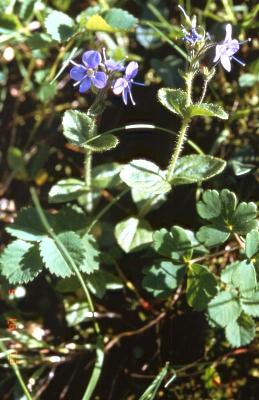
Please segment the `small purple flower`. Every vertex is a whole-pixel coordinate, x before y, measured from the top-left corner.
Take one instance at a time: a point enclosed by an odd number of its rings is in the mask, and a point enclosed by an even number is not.
[[[104,63],[108,71],[111,72],[117,71],[121,72],[125,70],[125,68],[122,64],[122,62],[118,62],[113,60],[114,59],[109,59],[104,62],[106,63]]]
[[[216,50],[215,57],[213,61],[214,62],[218,62],[220,61],[223,67],[229,72],[230,72],[231,68],[231,62],[229,62],[233,59],[234,60],[243,66],[245,66],[245,64],[234,56],[234,55],[239,49],[241,44],[251,40],[252,39],[248,39],[248,40],[244,42],[240,42],[239,43],[237,39],[232,39],[232,28],[231,24],[227,24],[226,27],[226,35],[224,41],[220,44],[216,45]]]
[[[144,86],[144,84],[136,82],[133,80],[137,74],[138,72],[138,63],[134,61],[130,62],[126,68],[124,76],[117,79],[113,85],[113,93],[116,95],[120,95],[122,94],[123,101],[126,106],[128,103],[128,95],[133,105],[135,105],[135,103],[133,98],[131,89],[133,84],[137,85]]]
[[[191,30],[189,33],[182,25],[182,30],[185,36],[184,36],[183,40],[190,43],[192,46],[196,44],[196,42],[203,40],[204,37],[197,32],[196,29],[196,17],[194,16],[191,21],[190,17],[187,14],[182,6],[178,5],[178,7],[182,12],[184,15],[188,24],[191,28]]]
[[[77,81],[75,86],[79,85],[79,92],[83,93],[90,89],[92,84],[99,89],[103,89],[106,85],[107,81],[107,77],[105,72],[100,71],[96,71],[101,63],[101,56],[99,52],[92,50],[83,53],[82,60],[83,64],[78,64],[71,62],[75,65],[70,71],[70,75],[71,79]]]

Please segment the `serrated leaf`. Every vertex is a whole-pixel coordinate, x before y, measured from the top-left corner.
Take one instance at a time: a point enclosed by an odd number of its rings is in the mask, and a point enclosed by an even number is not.
[[[89,139],[89,131],[95,129],[94,120],[93,120],[85,114],[79,111],[75,110],[67,110],[64,114],[62,122],[63,128],[63,134],[71,143],[76,145],[80,147],[84,147],[85,142]]]
[[[165,257],[171,258],[176,261],[180,261],[184,256],[190,255],[190,250],[192,246],[192,243],[187,232],[182,228],[178,226],[173,226],[170,231],[169,231],[164,228],[160,229],[159,231],[155,231],[153,235],[153,246],[156,252]]]
[[[215,296],[208,304],[208,313],[211,320],[217,324],[222,327],[226,327],[230,323],[236,321],[240,315],[242,310],[236,293],[232,291],[222,291]]]
[[[143,160],[134,160],[123,167],[120,176],[123,181],[130,187],[153,195],[166,193],[171,190],[171,185],[166,181],[165,176],[165,172],[160,169],[157,165],[149,161]]]
[[[100,31],[112,33],[116,30],[110,25],[109,25],[103,17],[97,14],[93,14],[95,15],[90,16],[85,25],[86,29],[90,30],[91,31]]]
[[[80,207],[73,205],[74,206],[64,206],[58,213],[53,216],[53,226],[55,233],[61,233],[67,231],[77,231],[84,230],[89,223],[90,222],[84,211]]]
[[[138,250],[142,246],[152,242],[152,232],[153,234],[152,228],[146,220],[135,217],[130,217],[125,219],[116,225],[115,230],[115,236],[120,247],[127,253]]]
[[[137,22],[137,19],[127,11],[119,8],[110,8],[106,14],[105,15],[105,20],[110,26],[116,30],[125,31],[130,30],[134,28]]]
[[[51,11],[47,17],[44,22],[45,27],[49,35],[55,40],[59,42],[64,42],[68,40],[74,33],[74,22],[72,18],[71,18],[66,14],[62,12],[54,10],[55,11]]]
[[[48,201],[54,203],[61,203],[71,201],[76,199],[81,195],[85,193],[86,193],[86,189],[85,184],[83,181],[73,178],[69,178],[67,179],[63,179],[59,181],[54,185],[52,187],[50,190],[48,197]]]
[[[43,267],[43,264],[38,250],[38,246],[26,242],[21,240],[15,240],[5,248],[0,257],[1,274],[6,277],[10,284],[19,284],[26,283],[33,280],[41,271]]]
[[[20,211],[17,217],[13,223],[6,227],[6,231],[11,235],[19,239],[31,241],[38,241],[46,237],[47,234],[45,228],[44,228],[35,208],[29,207],[30,208],[25,208]],[[52,217],[49,213],[45,212],[45,216],[51,225]]]
[[[251,297],[247,298],[241,298],[241,305],[244,312],[254,317],[259,317],[259,290],[257,290]]]
[[[123,166],[117,163],[106,163],[97,166],[93,168],[92,175],[92,184],[95,189],[100,189],[109,188],[111,189],[117,187],[121,182],[120,176],[119,175],[121,171],[122,167]]]
[[[171,261],[167,261],[157,260],[152,266],[145,268],[143,272],[145,275],[142,281],[142,285],[144,289],[153,294],[153,296],[160,298],[165,298],[171,295],[173,290],[177,288],[181,282],[184,276],[186,268],[184,265],[174,265]]]
[[[228,115],[223,109],[223,108],[218,105],[214,104],[207,103],[204,103],[200,104],[193,104],[189,106],[188,110],[190,114],[190,116],[200,116],[217,117],[224,120],[228,119]]]
[[[251,258],[259,252],[259,234],[258,230],[252,230],[252,231],[248,233],[246,237],[245,252],[248,258]]]
[[[104,135],[99,135],[86,141],[83,146],[85,148],[89,149],[94,152],[102,152],[110,150],[116,147],[119,143],[119,141],[117,137],[111,134],[102,134]]]
[[[221,159],[207,155],[188,155],[178,159],[173,176],[171,182],[172,185],[193,184],[191,183],[201,182],[210,179],[214,176],[217,175],[223,171],[226,165],[225,161]]]
[[[244,346],[248,344],[254,339],[256,332],[256,328],[255,324],[253,320],[249,315],[245,315],[243,312],[240,317],[235,321],[234,321],[227,325],[225,329],[226,337],[229,342],[232,346],[233,347],[239,347]]]
[[[84,251],[84,257],[83,261],[80,265],[79,267],[81,271],[86,273],[89,274],[96,270],[98,270],[100,262],[100,253],[97,247],[97,244],[95,239],[92,235],[88,234],[85,234],[81,239],[83,245]]]
[[[67,256],[61,247],[51,238],[44,238],[40,244],[40,253],[43,260],[46,268],[53,274],[62,278],[71,276],[74,272],[72,269],[71,264]],[[56,236],[65,248],[71,259],[73,260],[77,267],[79,267],[83,264],[85,256],[85,250],[82,242],[80,238],[76,233],[72,232],[65,232]]]
[[[179,89],[162,88],[158,90],[158,99],[162,105],[170,111],[181,116],[186,112],[187,94],[183,90]]]
[[[214,275],[209,271],[207,267],[197,264],[191,264],[188,269],[187,276],[187,290],[186,292],[188,304],[192,307],[199,311],[204,310],[207,306],[212,297],[216,295],[217,291],[217,281]]]

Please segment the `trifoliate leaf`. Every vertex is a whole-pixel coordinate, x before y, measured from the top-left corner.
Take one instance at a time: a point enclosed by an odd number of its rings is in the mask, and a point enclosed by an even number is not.
[[[76,199],[81,195],[85,193],[86,193],[86,189],[85,184],[83,181],[73,178],[69,178],[67,179],[63,179],[59,181],[54,185],[52,187],[49,193],[48,198],[49,202],[52,203],[61,203],[71,201]]]
[[[190,184],[210,179],[214,176],[220,174],[224,169],[226,165],[225,161],[219,158],[214,157],[207,155],[190,155],[179,158],[176,164],[175,170],[171,180],[171,184],[174,185]]]
[[[26,283],[33,280],[41,271],[43,267],[43,264],[39,253],[38,246],[21,240],[16,240],[7,246],[1,255],[0,260],[0,264],[1,274],[6,277],[10,284],[17,284]]]
[[[153,235],[153,246],[156,252],[165,257],[171,258],[176,261],[180,261],[185,255],[190,256],[190,250],[192,247],[192,243],[187,232],[182,228],[178,226],[173,226],[170,231],[169,231],[164,228],[158,231],[155,231]]]
[[[226,337],[229,342],[232,346],[233,347],[239,347],[244,346],[248,344],[254,339],[256,331],[256,327],[254,322],[252,318],[248,315],[242,313],[240,317],[235,321],[234,321],[227,325],[225,329]]]
[[[244,261],[234,263],[234,267],[232,271],[232,275],[231,280],[233,284],[240,292],[242,296],[248,298],[248,297],[252,297],[255,290],[257,286],[256,272],[254,266],[250,264],[244,260]]]
[[[122,180],[130,187],[153,195],[166,193],[171,190],[171,185],[166,181],[165,176],[165,171],[163,171],[155,164],[149,161],[143,160],[133,160],[128,164],[123,167],[120,176]]]
[[[214,275],[209,271],[207,267],[197,264],[192,264],[188,267],[187,278],[187,300],[189,305],[199,311],[204,310],[207,306],[212,297],[216,295],[217,291],[217,281]]]
[[[252,231],[248,233],[246,237],[245,252],[248,258],[251,258],[256,255],[259,251],[259,234],[258,230],[252,230]]]
[[[132,29],[136,26],[137,20],[136,18],[127,11],[119,8],[110,8],[106,14],[105,15],[105,20],[110,26],[116,30],[123,31],[127,31]]]
[[[152,293],[156,297],[161,298],[165,298],[171,295],[173,290],[177,288],[181,282],[184,276],[186,269],[185,265],[175,265],[169,261],[160,261],[158,260],[151,266],[144,269],[145,278],[143,278],[142,285],[144,289]]]
[[[245,313],[254,317],[259,317],[259,290],[257,290],[251,297],[247,298],[241,298],[241,304],[242,308]]]
[[[93,131],[95,129],[95,125],[94,120],[85,114],[76,110],[67,110],[64,115],[62,120],[63,130],[64,135],[71,143],[76,145],[80,147],[84,147],[84,143],[89,139],[89,130]]]
[[[208,313],[211,320],[220,326],[223,327],[227,326],[228,324],[237,320],[240,315],[242,310],[237,295],[234,291],[222,291],[215,296],[208,304]]]
[[[188,110],[190,114],[190,116],[200,116],[217,117],[224,120],[228,119],[228,115],[223,109],[223,108],[215,104],[204,103],[200,104],[193,104],[189,106]]]
[[[66,14],[62,12],[54,10],[55,11],[51,11],[47,17],[44,22],[45,27],[49,35],[55,40],[59,42],[64,42],[66,41],[73,35],[74,31],[74,22],[72,18],[71,18]]]
[[[138,250],[142,246],[152,242],[152,238],[153,234],[152,228],[146,220],[135,217],[130,217],[125,219],[116,225],[115,230],[115,236],[120,247],[127,253]]]
[[[158,92],[158,99],[162,105],[168,109],[170,111],[181,116],[186,112],[187,94],[183,90],[179,89],[160,88]]]

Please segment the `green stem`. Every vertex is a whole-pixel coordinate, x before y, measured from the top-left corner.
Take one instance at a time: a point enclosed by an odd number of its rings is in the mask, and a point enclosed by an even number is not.
[[[41,206],[36,192],[34,188],[30,188],[32,199],[42,224],[46,231],[49,235],[54,241],[59,250],[66,260],[71,269],[76,275],[79,281],[86,296],[87,301],[93,318],[95,331],[97,335],[96,348],[96,359],[95,364],[90,380],[83,398],[85,400],[90,400],[92,394],[95,388],[100,376],[104,358],[103,347],[103,336],[102,338],[100,327],[95,317],[95,312],[94,307],[89,290],[88,289],[80,272],[66,248],[63,244],[59,239],[52,228],[49,224],[46,218]]]
[[[190,71],[186,74],[186,92],[187,96],[186,103],[186,107],[187,111],[185,113],[179,133],[175,149],[172,155],[169,165],[167,175],[167,180],[170,181],[172,177],[176,164],[182,150],[184,142],[185,142],[189,123],[191,119],[188,112],[188,107],[191,105],[192,101],[191,95],[192,93],[192,84],[195,73],[196,72]]]
[[[13,363],[10,363],[11,366],[17,378],[23,392],[27,399],[28,400],[32,400],[32,398],[29,392],[23,379],[17,364]],[[8,351],[3,342],[3,340],[0,340],[0,346],[1,350],[5,353],[8,361]]]
[[[203,101],[205,97],[207,90],[208,84],[210,80],[211,79],[205,79],[204,83],[203,90],[199,103],[199,105],[202,104]]]

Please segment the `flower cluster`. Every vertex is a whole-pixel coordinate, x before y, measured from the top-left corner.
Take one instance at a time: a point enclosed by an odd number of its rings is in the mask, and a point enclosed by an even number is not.
[[[132,61],[125,67],[121,62],[117,62],[112,59],[107,59],[104,48],[102,54],[99,52],[94,50],[90,50],[83,53],[82,60],[82,64],[78,64],[73,61],[70,62],[74,65],[70,71],[70,78],[76,81],[75,86],[79,86],[79,92],[84,93],[92,87],[99,89],[110,87],[115,95],[121,95],[124,103],[127,106],[129,98],[134,106],[135,102],[132,95],[132,85],[144,85],[133,80],[135,78],[138,72],[138,63]]]

